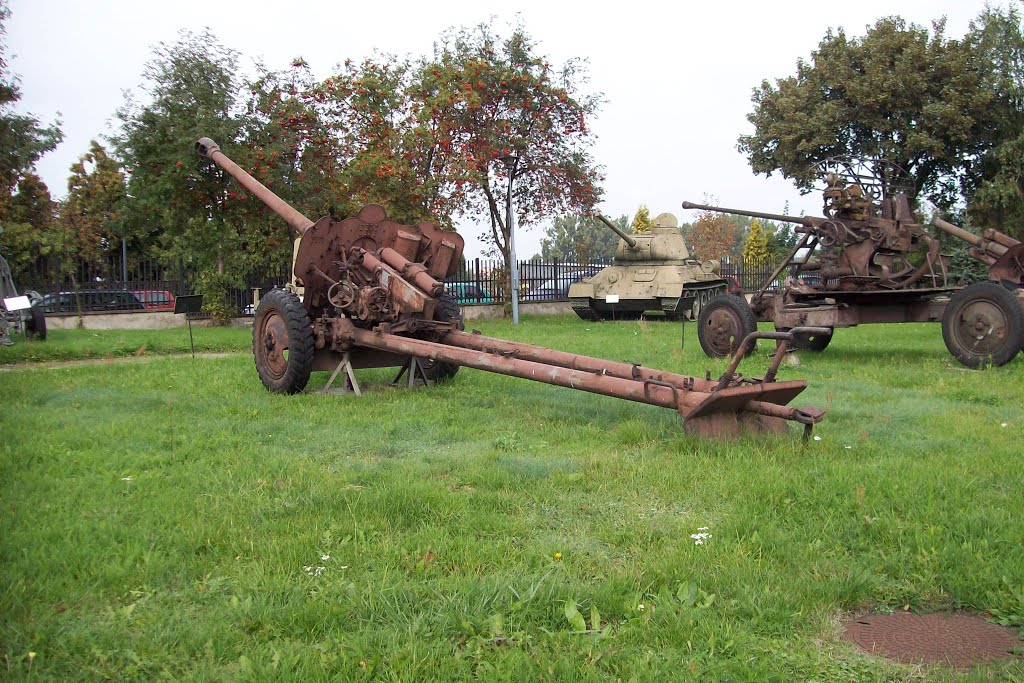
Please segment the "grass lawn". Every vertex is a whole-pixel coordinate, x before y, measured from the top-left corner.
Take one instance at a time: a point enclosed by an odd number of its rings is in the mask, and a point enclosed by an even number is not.
[[[50,341],[0,349],[0,362],[110,356],[111,362],[50,368],[24,365],[0,373],[0,659],[0,679],[372,680],[642,680],[786,681],[1021,680],[1024,656],[958,673],[897,664],[863,654],[841,637],[843,620],[862,611],[963,609],[1018,626],[1024,622],[1024,358],[984,372],[967,370],[948,357],[937,325],[889,325],[840,330],[824,354],[800,353],[800,367],[784,366],[779,379],[806,378],[811,386],[795,403],[832,406],[814,441],[802,444],[795,424],[789,437],[716,442],[687,437],[673,411],[465,369],[450,384],[411,391],[384,386],[392,371],[362,371],[364,397],[271,395],[262,388],[252,364],[248,330],[195,329],[197,350],[240,352],[217,358],[165,357],[141,364],[112,357],[188,352],[187,332],[54,331]],[[704,358],[691,325],[681,350],[679,325],[659,323],[585,323],[569,317],[528,318],[518,328],[500,320],[473,323],[485,333],[688,374],[721,373],[725,363]],[[740,371],[759,375],[767,365],[767,344]],[[699,545],[690,536],[705,526],[712,537]],[[327,381],[321,372],[310,381],[313,391]]]

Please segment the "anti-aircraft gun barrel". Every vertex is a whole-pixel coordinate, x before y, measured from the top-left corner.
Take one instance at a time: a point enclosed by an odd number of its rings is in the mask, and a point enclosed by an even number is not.
[[[284,219],[300,236],[313,226],[314,222],[299,212],[236,164],[221,151],[218,144],[211,139],[205,137],[199,139],[196,143],[196,150],[199,154],[212,160],[232,176],[243,186],[261,200],[272,210]]]
[[[623,231],[610,220],[599,212],[593,215],[606,225],[610,229],[618,235],[622,240],[626,242],[631,249],[635,248],[637,244],[636,240],[631,236]]]
[[[993,230],[987,230],[983,236],[979,236],[937,217],[934,221],[934,225],[946,233],[972,245],[975,249],[969,251],[971,255],[990,264],[996,260],[1020,242],[1000,232]]]
[[[682,208],[687,209],[695,209],[711,211],[722,213],[746,216],[754,218],[759,218],[767,220],[799,224],[807,228],[813,228],[821,222],[821,219],[810,217],[799,217],[784,215],[714,206],[710,205],[693,203],[685,200],[682,204]]]

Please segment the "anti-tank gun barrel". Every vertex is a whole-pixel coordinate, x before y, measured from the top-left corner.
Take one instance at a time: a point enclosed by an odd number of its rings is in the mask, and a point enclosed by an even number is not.
[[[205,137],[196,141],[196,151],[201,155],[212,160],[268,206],[272,210],[284,219],[295,231],[300,236],[313,226],[314,222],[302,214],[245,171],[219,150],[219,145],[211,139]]]
[[[682,204],[682,208],[687,209],[696,209],[743,216],[781,222],[794,223],[801,225],[807,228],[813,228],[820,224],[823,219],[811,217],[800,217],[730,208],[694,203],[685,200]]]
[[[623,231],[610,220],[599,212],[593,215],[619,236],[631,249],[636,248],[637,242],[633,237]]]

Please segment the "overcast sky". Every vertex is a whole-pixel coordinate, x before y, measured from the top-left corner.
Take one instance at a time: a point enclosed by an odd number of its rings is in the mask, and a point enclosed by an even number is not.
[[[820,214],[819,198],[799,195],[788,180],[754,175],[736,147],[737,136],[750,132],[751,92],[760,82],[794,74],[798,57],[807,58],[829,28],[844,27],[849,35],[862,35],[869,24],[884,16],[897,15],[926,26],[945,15],[947,37],[961,37],[984,6],[983,0],[860,0],[856,2],[651,2],[559,3],[551,0],[376,2],[277,2],[226,0],[151,2],[144,0],[8,0],[12,15],[7,24],[8,66],[21,80],[23,96],[18,108],[48,123],[59,115],[66,140],[40,162],[38,170],[56,198],[65,195],[69,165],[87,151],[90,140],[110,133],[125,90],[139,88],[143,67],[158,42],[174,42],[181,28],[197,32],[208,26],[221,43],[240,52],[245,65],[257,59],[276,71],[302,55],[320,78],[346,58],[358,60],[377,51],[415,56],[431,53],[433,41],[448,27],[476,25],[494,18],[496,27],[512,26],[518,19],[539,44],[538,51],[559,65],[572,56],[588,60],[588,92],[601,92],[606,100],[592,126],[598,137],[593,153],[606,172],[604,214],[631,216],[644,203],[652,214],[674,212],[683,222],[693,217],[679,207],[683,200],[700,201],[709,194],[724,204],[781,213],[788,201],[790,212]],[[467,240],[467,256],[480,255],[483,224],[465,219],[458,228]],[[520,259],[538,252],[543,226],[516,235]]]

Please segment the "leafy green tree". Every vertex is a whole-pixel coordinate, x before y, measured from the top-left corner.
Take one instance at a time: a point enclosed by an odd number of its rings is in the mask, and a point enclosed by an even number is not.
[[[68,193],[60,208],[60,220],[63,229],[69,231],[79,257],[92,263],[94,267],[103,267],[107,261],[106,256],[117,253],[120,248],[120,241],[129,237],[119,215],[126,197],[126,181],[118,163],[108,155],[104,147],[94,140],[90,144],[90,150],[70,167],[71,174],[68,180]]]
[[[650,217],[649,210],[646,205],[641,205],[634,216],[630,228],[632,232],[641,233],[649,232],[653,225],[653,221]]]
[[[52,228],[54,206],[47,187],[34,172],[35,164],[43,154],[54,149],[63,138],[59,120],[45,127],[35,116],[15,113],[15,107],[21,96],[18,77],[8,71],[6,59],[6,22],[11,14],[6,2],[0,1],[0,223],[6,228],[0,238],[0,244],[6,248],[15,279],[20,279],[26,267],[51,250],[53,239],[48,233]]]
[[[111,139],[129,177],[127,207],[123,220],[154,237],[166,262],[179,263],[199,273],[208,309],[220,318],[228,315],[223,294],[228,286],[240,284],[241,276],[253,267],[287,259],[288,226],[263,212],[254,213],[237,183],[215,164],[194,154],[195,140],[207,135],[231,151],[232,158],[244,168],[253,168],[254,151],[231,143],[244,140],[250,120],[244,107],[243,84],[238,75],[238,53],[221,45],[212,34],[182,32],[177,43],[157,45],[152,60],[146,65],[142,89],[148,100],[144,105],[131,100],[117,113],[123,130]]]
[[[786,257],[798,241],[798,236],[796,232],[792,230],[788,224],[778,223],[771,221],[765,221],[763,223],[767,238],[767,247],[770,261],[774,263],[779,261]]]
[[[991,132],[998,127],[998,94],[988,88],[987,65],[966,42],[946,39],[942,22],[934,23],[932,31],[894,17],[878,20],[863,37],[848,37],[842,29],[828,31],[809,61],[798,60],[796,75],[761,84],[753,93],[754,111],[747,116],[755,131],[739,138],[738,150],[746,154],[754,172],[770,175],[777,170],[807,191],[816,180],[815,163],[834,156],[850,156],[867,161],[879,175],[893,175],[882,162],[889,161],[905,171],[905,176],[887,178],[896,184],[907,186],[912,197],[927,197],[940,206],[948,206],[957,199],[957,177],[992,144]]]
[[[56,207],[44,182],[33,171],[23,171],[17,185],[17,192],[5,202],[4,209],[3,231],[0,235],[0,241],[16,282],[21,286],[29,284],[28,279],[34,270],[45,266],[49,259],[56,256],[58,265],[70,266],[70,259],[61,259],[74,253],[73,244],[62,232],[55,221]]]
[[[589,216],[558,216],[547,230],[546,237],[541,240],[541,255],[544,261],[558,260],[588,264],[597,260],[612,258],[620,238],[596,218]],[[623,230],[628,232],[630,223],[626,214],[612,221]]]
[[[997,94],[994,107],[998,112],[995,126],[990,132],[993,139],[992,145],[975,165],[964,175],[965,194],[969,197],[968,214],[971,223],[982,229],[991,227],[1008,232],[1019,238],[1024,238],[1024,33],[1021,14],[1014,6],[1006,9],[987,7],[971,25],[965,41],[979,56],[981,63],[986,65],[987,89]]]
[[[768,235],[760,219],[756,218],[752,220],[743,245],[742,255],[744,264],[750,266],[761,266],[766,264],[770,257],[768,246]]]

